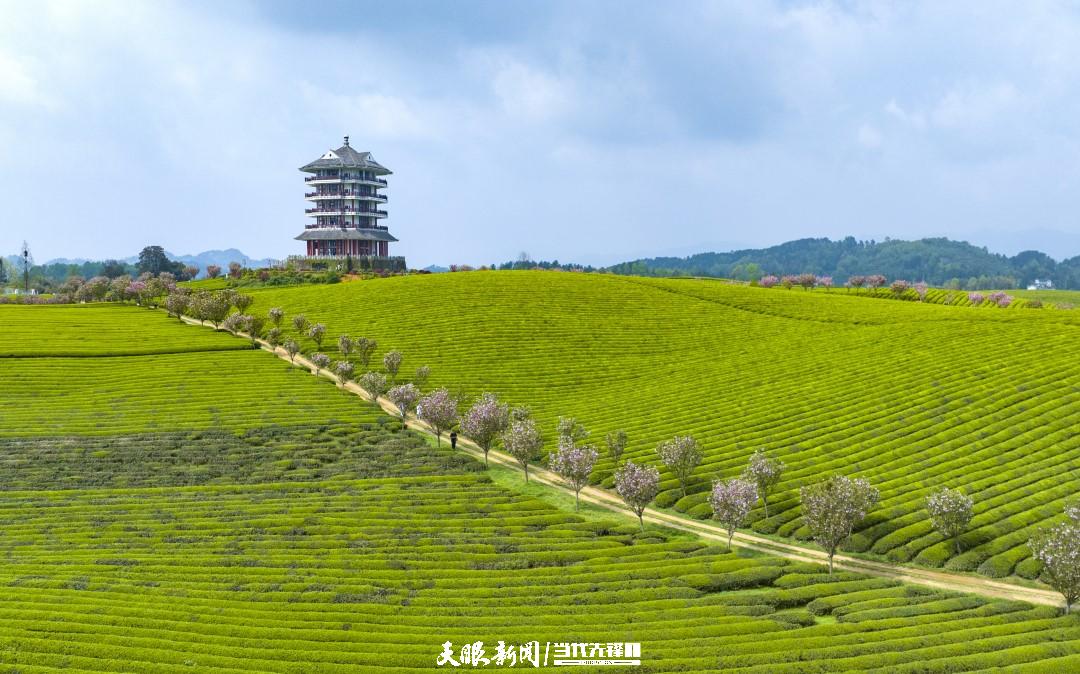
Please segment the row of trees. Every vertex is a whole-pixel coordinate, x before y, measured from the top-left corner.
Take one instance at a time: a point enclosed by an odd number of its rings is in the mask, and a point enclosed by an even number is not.
[[[382,358],[384,372],[368,370],[358,382],[376,405],[384,395],[397,410],[404,425],[411,411],[434,431],[439,445],[444,434],[457,427],[481,449],[487,467],[490,450],[499,444],[518,462],[528,483],[530,464],[539,457],[545,440],[528,407],[512,407],[492,393],[483,393],[461,414],[461,401],[444,387],[422,394],[431,371],[426,367],[418,368],[412,382],[394,384],[404,358],[394,349]],[[803,519],[815,542],[826,552],[831,576],[835,554],[878,502],[880,492],[865,479],[834,475],[820,482],[799,488]],[[168,312],[180,316],[185,313],[237,332],[246,332],[255,347],[268,320],[272,327],[265,336],[272,347],[280,346],[285,312],[279,307],[270,308],[265,319],[247,313],[253,298],[233,291],[191,293],[174,285],[165,302]],[[729,550],[736,529],[744,526],[760,498],[767,519],[770,498],[787,466],[759,450],[752,455],[740,477],[715,481],[707,498],[715,518],[727,530]],[[1044,577],[1065,599],[1067,614],[1080,596],[1080,503],[1066,506],[1067,522],[1037,532],[1028,542],[1033,554],[1044,566]],[[573,417],[561,417],[556,424],[557,447],[549,454],[548,465],[575,493],[575,507],[580,508],[580,491],[591,482],[601,452],[589,441],[590,432]],[[627,445],[627,434],[620,429],[605,436],[606,451],[615,465],[614,488],[644,529],[643,513],[660,492],[660,472],[657,466],[621,460]],[[933,528],[952,541],[957,553],[962,551],[962,536],[968,529],[974,513],[974,499],[959,490],[942,487],[929,494],[924,504]],[[674,475],[684,496],[693,472],[703,461],[703,447],[688,434],[659,443],[655,450],[660,463]],[[355,368],[350,358],[354,353],[366,369],[378,344],[373,340],[340,335],[337,348],[342,357],[332,368],[341,385],[352,379]],[[291,321],[295,330],[321,348],[326,328],[298,313]],[[310,356],[317,369],[330,366],[330,358],[318,351]],[[301,348],[292,338],[283,345],[292,362]]]

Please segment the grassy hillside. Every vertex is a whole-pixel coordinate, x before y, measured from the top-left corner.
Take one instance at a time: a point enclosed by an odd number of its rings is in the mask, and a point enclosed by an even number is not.
[[[349,423],[331,422],[346,400],[334,387],[258,351],[211,351],[168,355],[12,358],[0,361],[0,391],[35,385],[37,394],[7,399],[0,451],[0,663],[12,671],[278,672],[430,671],[447,640],[456,647],[482,640],[491,658],[500,639],[513,646],[532,641],[640,642],[648,671],[870,671],[963,671],[1002,665],[1068,670],[1080,655],[1076,620],[1050,608],[947,593],[842,573],[827,581],[823,567],[716,549],[689,537],[571,512],[498,485],[473,460],[434,447],[352,398]],[[55,339],[71,339],[78,326],[57,314],[48,318]],[[285,395],[303,412],[262,419],[279,408]],[[143,314],[129,314],[133,335],[152,329]]]
[[[381,352],[394,347],[406,353],[404,373],[424,363],[433,367],[432,383],[473,395],[488,389],[515,403],[531,404],[552,437],[557,415],[576,415],[599,437],[618,427],[629,431],[631,458],[655,461],[654,445],[675,434],[693,433],[708,452],[685,499],[669,474],[659,502],[702,517],[709,512],[704,496],[714,478],[738,475],[752,451],[762,446],[789,466],[766,521],[758,508],[756,530],[804,539],[807,534],[799,516],[798,487],[834,471],[868,476],[882,491],[882,503],[854,538],[850,548],[898,560],[996,575],[1037,573],[1025,545],[1032,528],[1060,517],[1063,501],[1075,492],[1070,479],[1080,467],[1080,441],[1075,421],[1080,413],[1080,313],[1055,310],[1004,310],[881,300],[841,292],[763,289],[694,280],[646,279],[535,272],[501,272],[416,276],[343,285],[254,291],[256,312],[277,306],[327,324],[329,344],[341,333],[378,339]],[[942,485],[965,488],[976,498],[976,517],[959,556],[932,530],[922,509],[927,491]]]

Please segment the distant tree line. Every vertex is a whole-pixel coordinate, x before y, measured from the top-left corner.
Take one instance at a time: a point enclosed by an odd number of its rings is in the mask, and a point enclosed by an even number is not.
[[[617,274],[651,276],[696,276],[730,278],[747,281],[756,281],[767,275],[792,275],[808,273],[824,277],[846,278],[855,275],[881,274],[891,278],[911,278],[921,280],[935,286],[961,290],[1025,287],[1036,279],[1053,281],[1056,288],[1080,289],[1080,255],[1060,262],[1039,251],[1025,251],[1011,257],[990,252],[985,248],[943,238],[935,238],[912,241],[886,240],[882,242],[861,241],[848,237],[842,240],[802,239],[763,249],[751,249],[720,253],[703,253],[683,258],[665,257],[642,259],[613,265],[606,270]]]

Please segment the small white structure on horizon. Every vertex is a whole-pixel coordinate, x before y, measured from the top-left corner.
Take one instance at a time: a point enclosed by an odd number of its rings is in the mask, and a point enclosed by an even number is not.
[[[1044,280],[1036,279],[1029,285],[1028,284],[1027,290],[1046,290],[1053,289],[1053,285],[1052,280],[1048,279]]]

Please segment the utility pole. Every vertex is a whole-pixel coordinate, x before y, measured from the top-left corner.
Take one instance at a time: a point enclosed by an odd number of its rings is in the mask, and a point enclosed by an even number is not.
[[[28,243],[24,240],[22,249],[23,267],[24,293],[29,294],[29,272],[32,265],[33,261],[29,248]]]

